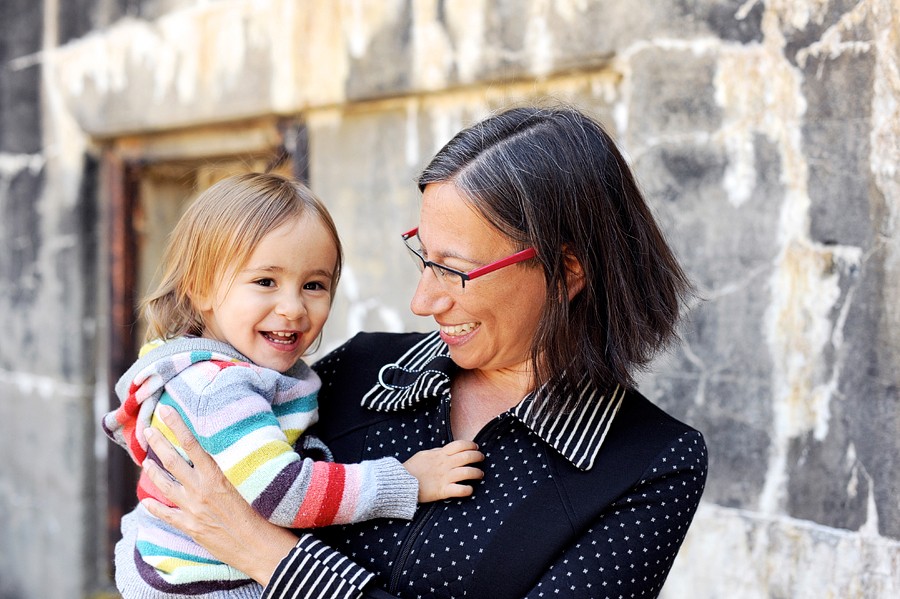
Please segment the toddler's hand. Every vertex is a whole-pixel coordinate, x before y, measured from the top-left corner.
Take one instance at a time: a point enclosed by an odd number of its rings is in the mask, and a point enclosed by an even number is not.
[[[415,454],[403,464],[410,473],[419,480],[418,502],[423,503],[454,497],[466,497],[474,491],[471,486],[458,483],[462,481],[483,478],[483,471],[467,464],[483,461],[484,457],[474,442],[463,440],[456,440],[442,447],[421,451]]]

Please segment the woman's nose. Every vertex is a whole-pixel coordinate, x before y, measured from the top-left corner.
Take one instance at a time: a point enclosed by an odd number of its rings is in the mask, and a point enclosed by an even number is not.
[[[414,295],[410,305],[411,311],[418,316],[430,316],[442,313],[449,309],[453,301],[445,287],[440,283],[431,268],[425,268],[422,272]]]

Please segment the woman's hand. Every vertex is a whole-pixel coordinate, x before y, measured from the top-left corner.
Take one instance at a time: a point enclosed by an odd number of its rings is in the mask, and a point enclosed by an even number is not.
[[[155,516],[186,533],[221,561],[235,567],[265,586],[277,566],[297,542],[297,537],[289,531],[268,522],[253,509],[226,478],[214,460],[207,454],[175,411],[167,406],[160,406],[159,413],[193,463],[193,468],[176,451],[159,431],[148,428],[145,432],[147,441],[165,468],[177,481],[172,480],[152,459],[146,459],[143,465],[150,479],[165,497],[181,509],[171,508],[153,499],[143,499],[142,504]]]

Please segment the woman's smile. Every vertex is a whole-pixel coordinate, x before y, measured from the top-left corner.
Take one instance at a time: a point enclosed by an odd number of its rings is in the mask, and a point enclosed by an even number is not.
[[[480,326],[480,323],[471,322],[466,324],[454,325],[441,325],[440,330],[442,334],[453,337],[467,334],[472,332]]]

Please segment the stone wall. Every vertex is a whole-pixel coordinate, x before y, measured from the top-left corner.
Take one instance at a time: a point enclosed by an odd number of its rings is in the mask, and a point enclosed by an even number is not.
[[[212,2],[180,0],[11,0],[0,5],[0,318],[5,330],[0,353],[0,598],[81,597],[105,588],[105,444],[95,427],[106,400],[109,193],[105,162],[118,155],[144,164],[198,152],[209,132],[245,134],[266,119],[299,119],[307,129],[310,184],[331,208],[348,249],[348,264],[327,334],[326,349],[358,330],[428,330],[432,323],[413,317],[406,308],[417,280],[398,235],[416,222],[415,173],[463,125],[511,103],[560,101],[578,104],[606,123],[628,153],[641,183],[701,295],[684,330],[684,345],[659,359],[641,386],[650,399],[705,432],[712,466],[703,505],[663,593],[665,597],[896,597],[900,591],[900,300],[900,256],[896,235],[900,204],[900,9],[896,0],[629,0],[342,0],[235,0]]]

